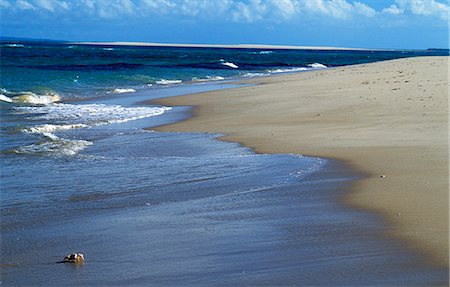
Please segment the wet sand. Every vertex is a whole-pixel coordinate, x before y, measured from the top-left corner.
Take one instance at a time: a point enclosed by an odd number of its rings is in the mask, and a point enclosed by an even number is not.
[[[239,142],[261,153],[294,153],[338,159],[365,174],[364,178],[355,182],[343,200],[352,207],[377,212],[388,222],[383,231],[386,236],[399,238],[418,251],[428,255],[429,261],[444,267],[448,267],[448,97],[448,57],[419,57],[292,74],[247,80],[255,86],[161,99],[157,103],[174,106],[183,105],[195,106],[195,117],[185,121],[157,128],[161,131],[184,131],[222,133],[227,135],[222,140]]]
[[[30,183],[36,199],[2,211],[2,245],[9,247],[2,249],[0,276],[5,286],[180,286],[362,286],[370,284],[376,286],[443,286],[448,284],[448,270],[429,265],[422,255],[407,248],[398,240],[380,236],[386,223],[371,212],[351,209],[339,203],[339,199],[349,191],[349,185],[360,175],[338,161],[299,157],[294,155],[255,155],[251,150],[234,143],[215,141],[213,135],[201,134],[142,132],[140,128],[181,120],[187,117],[187,108],[174,108],[158,120],[142,119],[104,130],[100,127],[84,131],[99,139],[80,158],[71,160],[50,160],[51,166],[43,168],[44,158],[27,162],[29,172],[39,175],[39,181],[13,181],[20,184]],[[86,259],[83,265],[55,264],[70,252],[82,252]],[[153,98],[200,91],[191,86],[185,91],[172,88],[150,93]],[[112,103],[124,105],[149,98],[147,94],[136,95],[110,99]],[[22,173],[22,178],[34,178],[28,174]]]

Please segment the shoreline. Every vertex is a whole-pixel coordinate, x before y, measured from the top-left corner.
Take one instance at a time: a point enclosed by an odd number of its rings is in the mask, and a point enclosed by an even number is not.
[[[448,266],[448,203],[447,118],[446,81],[448,57],[418,57],[342,67],[331,69],[257,78],[239,81],[255,85],[250,86],[163,99],[152,100],[153,103],[175,106],[194,106],[194,117],[182,122],[153,128],[160,131],[181,131],[223,133],[221,140],[236,142],[251,148],[257,153],[297,153],[309,156],[337,159],[348,165],[359,174],[364,174],[363,179],[354,182],[350,191],[343,200],[347,206],[377,213],[387,224],[384,234],[389,237],[398,238],[420,253],[425,253],[433,264]],[[273,95],[278,95],[281,101],[273,102]]]

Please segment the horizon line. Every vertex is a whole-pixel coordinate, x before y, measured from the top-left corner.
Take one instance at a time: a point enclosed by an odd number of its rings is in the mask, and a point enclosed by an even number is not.
[[[308,45],[294,45],[272,44],[262,44],[244,43],[232,44],[190,43],[172,43],[156,42],[134,41],[74,41],[64,40],[48,39],[28,38],[24,37],[2,36],[0,34],[0,40],[19,41],[42,41],[57,42],[65,44],[84,45],[97,45],[123,46],[158,47],[203,48],[216,48],[239,49],[267,49],[290,50],[330,50],[353,51],[385,51],[408,50],[431,50],[435,49],[444,50],[449,50],[449,48],[437,48],[433,47],[425,48],[367,48],[353,47],[331,46],[326,46],[316,45],[312,46]]]

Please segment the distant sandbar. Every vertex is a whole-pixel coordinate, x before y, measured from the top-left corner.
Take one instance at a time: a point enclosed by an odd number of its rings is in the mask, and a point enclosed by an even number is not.
[[[70,44],[88,45],[111,46],[137,46],[160,47],[174,47],[197,48],[218,48],[241,49],[278,49],[311,50],[359,50],[363,51],[378,50],[380,49],[349,48],[347,47],[340,47],[318,46],[302,46],[280,45],[247,44],[184,44],[162,43],[140,42],[70,42]]]

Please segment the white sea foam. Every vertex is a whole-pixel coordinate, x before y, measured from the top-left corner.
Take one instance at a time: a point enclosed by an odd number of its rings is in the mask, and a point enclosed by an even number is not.
[[[316,69],[322,69],[327,68],[327,66],[320,63],[312,63],[314,64],[309,64],[308,67],[300,67],[286,68],[282,68],[270,70],[267,71],[270,73],[284,73],[295,72],[306,71]]]
[[[6,96],[2,94],[0,94],[0,101],[11,103],[14,101],[9,97]]]
[[[32,93],[28,93],[21,95],[12,97],[12,101],[15,103],[23,104],[36,105],[47,105],[60,101],[60,99],[59,95],[55,94],[43,95],[39,95]]]
[[[38,143],[17,148],[10,151],[11,152],[19,154],[44,154],[60,156],[73,156],[92,144],[93,143],[85,140],[72,140],[60,138],[52,134],[46,134],[44,140]]]
[[[60,125],[46,124],[42,124],[44,125],[40,125],[24,128],[20,131],[27,133],[32,133],[43,134],[55,132],[60,131],[75,129],[84,128],[88,126],[84,124],[72,124]]]
[[[217,81],[224,80],[224,77],[218,76],[207,76],[204,78],[195,78],[197,77],[192,78],[192,80],[198,82],[213,81]]]
[[[157,84],[164,85],[177,84],[182,82],[182,80],[172,80],[163,79],[156,81]]]
[[[246,77],[259,77],[266,76],[269,74],[263,73],[255,73],[249,72],[244,74],[241,76]]]
[[[21,48],[26,47],[22,44],[7,44],[4,46],[15,48]]]
[[[42,95],[39,95],[32,92],[28,92],[12,93],[4,89],[1,89],[2,94],[0,94],[0,101],[19,104],[28,105],[48,105],[60,101],[60,96],[55,93],[50,93]]]
[[[256,52],[254,53],[261,54],[270,54],[274,52],[272,51],[258,51],[260,52]]]
[[[225,66],[227,66],[234,69],[237,69],[238,67],[237,65],[231,62],[222,62],[221,64]]]
[[[85,105],[78,105],[58,103],[45,106],[18,106],[13,108],[16,114],[21,114],[27,116],[29,120],[36,120],[50,122],[52,124],[44,124],[23,128],[21,132],[38,134],[42,135],[41,142],[34,144],[20,147],[10,152],[22,154],[42,154],[72,156],[75,155],[93,143],[89,141],[77,139],[69,139],[61,138],[54,134],[55,132],[67,130],[97,126],[114,123],[120,123],[160,115],[171,108],[169,107],[124,107],[117,105],[91,104]]]
[[[294,67],[296,68],[292,68],[278,69],[268,70],[269,73],[282,73],[295,72],[311,70],[310,68],[300,67]]]
[[[136,92],[136,90],[131,88],[117,88],[112,91],[112,93],[117,94],[128,93],[132,93]]]
[[[320,63],[312,63],[314,64],[309,64],[308,66],[314,69],[320,69],[327,68],[327,66]]]
[[[119,123],[160,115],[171,108],[169,107],[124,107],[117,105],[91,104],[85,105],[78,105],[58,103],[46,106],[26,107],[22,106],[14,108],[16,114],[29,114],[31,120],[38,120],[53,121],[58,124],[71,125],[79,125],[94,126],[115,123]]]
[[[103,48],[103,50],[109,51],[116,50],[114,48]]]
[[[52,140],[54,141],[59,140],[60,140],[60,138],[54,134],[53,134],[49,132],[45,132],[41,134],[47,139]]]

